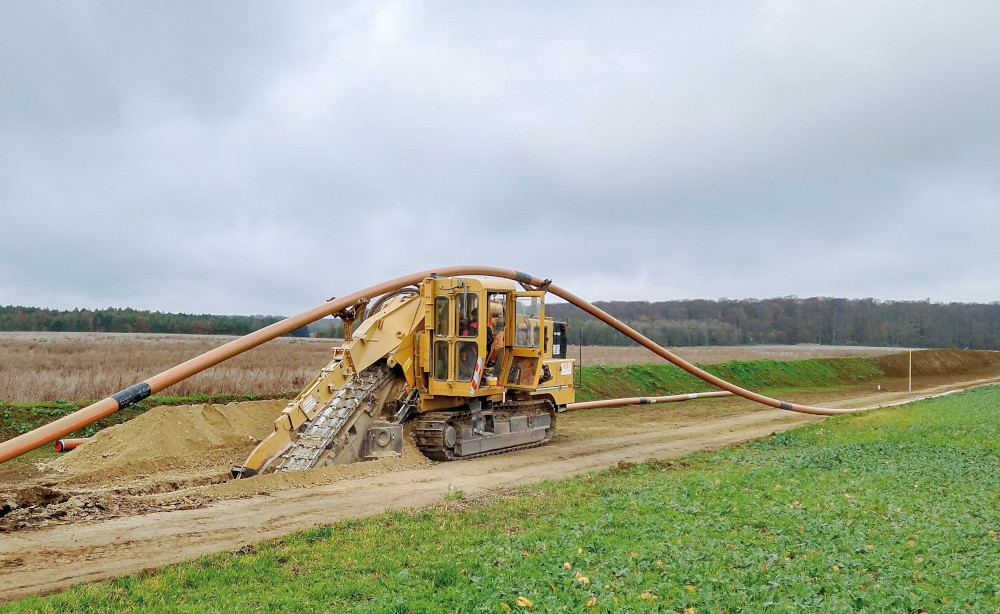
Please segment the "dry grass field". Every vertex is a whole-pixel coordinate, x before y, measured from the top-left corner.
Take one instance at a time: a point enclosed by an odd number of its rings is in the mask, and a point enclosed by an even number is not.
[[[15,402],[94,399],[102,398],[234,339],[233,337],[151,334],[87,333],[20,333],[0,332],[0,400]],[[266,394],[301,389],[329,362],[334,341],[329,339],[279,338],[231,359],[175,385],[163,393],[184,396],[201,393]]]
[[[15,402],[96,399],[102,398],[229,341],[234,337],[187,335],[97,333],[30,333],[0,332],[0,400]],[[201,393],[271,394],[303,388],[331,358],[330,350],[338,341],[327,339],[280,338],[220,364],[166,390],[166,395],[185,396]],[[674,348],[675,353],[688,360],[703,363],[715,363],[735,359],[788,359],[886,354],[902,350],[887,348],[862,348],[803,345],[799,346],[746,346]],[[665,362],[642,347],[584,346],[583,365],[620,365]],[[568,356],[579,360],[579,348],[570,345]]]

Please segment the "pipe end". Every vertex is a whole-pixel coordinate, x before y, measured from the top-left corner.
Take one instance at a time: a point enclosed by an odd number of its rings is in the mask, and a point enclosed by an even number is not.
[[[249,478],[257,475],[257,471],[246,467],[239,466],[231,466],[231,475],[233,479]]]

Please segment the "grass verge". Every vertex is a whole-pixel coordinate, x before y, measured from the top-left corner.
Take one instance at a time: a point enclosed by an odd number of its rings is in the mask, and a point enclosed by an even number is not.
[[[773,392],[793,390],[827,389],[867,382],[883,381],[887,379],[877,357],[851,357],[850,358],[810,359],[787,361],[768,360],[732,361],[711,365],[698,365],[708,372],[740,386],[760,392]],[[713,386],[671,364],[641,364],[624,366],[591,366],[582,368],[582,385],[577,394],[579,400],[584,401],[620,397],[662,395],[715,390]]]
[[[996,612],[1000,607],[1000,583],[994,571],[1000,551],[1000,442],[1000,387],[994,386],[893,408],[835,418],[739,447],[693,455],[676,462],[652,461],[479,499],[448,497],[433,509],[392,511],[372,518],[342,522],[148,573],[77,587],[63,593],[6,604],[9,612],[114,611],[248,612],[267,611],[415,612],[782,612],[791,611]]]

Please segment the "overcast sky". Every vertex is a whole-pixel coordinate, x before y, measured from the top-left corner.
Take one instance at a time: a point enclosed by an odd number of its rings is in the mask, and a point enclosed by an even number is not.
[[[545,277],[591,300],[829,296],[993,302],[1000,293],[1000,2],[984,1],[732,2],[148,2],[0,1],[0,303],[59,308],[121,306],[192,313],[291,314],[390,278],[432,267],[476,263],[514,268]]]

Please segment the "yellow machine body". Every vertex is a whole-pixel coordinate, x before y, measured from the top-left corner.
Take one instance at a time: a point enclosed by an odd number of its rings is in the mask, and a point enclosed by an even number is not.
[[[232,468],[235,477],[244,477],[268,470],[289,470],[398,455],[402,448],[403,422],[416,421],[417,445],[432,459],[471,456],[544,443],[554,431],[555,414],[575,399],[573,360],[565,359],[565,338],[555,340],[556,323],[544,316],[544,291],[526,290],[507,280],[431,276],[410,291],[384,297],[370,306],[369,313],[355,330],[351,324],[366,305],[341,315],[345,322],[345,342],[333,350],[333,359],[286,408],[274,424],[274,432],[257,446],[242,466]]]

